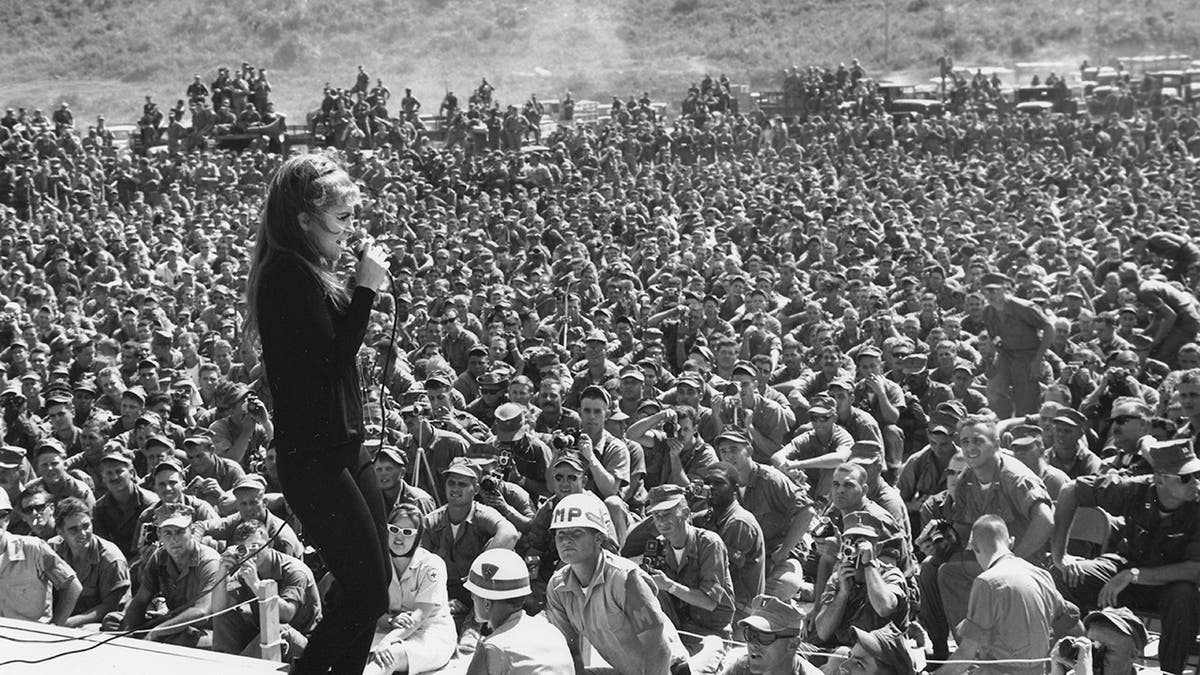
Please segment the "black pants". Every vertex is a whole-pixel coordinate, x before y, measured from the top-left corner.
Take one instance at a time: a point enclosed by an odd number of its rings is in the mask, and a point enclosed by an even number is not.
[[[360,675],[368,658],[376,622],[387,610],[391,566],[389,560],[386,512],[371,461],[359,442],[329,448],[281,451],[277,454],[279,479],[289,506],[302,522],[304,539],[317,549],[340,589],[337,600],[327,607],[293,673],[327,673]]]

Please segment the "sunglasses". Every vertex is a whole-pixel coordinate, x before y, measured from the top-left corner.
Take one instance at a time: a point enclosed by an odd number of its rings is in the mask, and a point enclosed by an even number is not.
[[[744,632],[745,638],[747,643],[754,642],[762,646],[768,646],[780,639],[786,639],[798,636],[798,632],[773,633],[760,631],[750,626],[744,626]]]
[[[1193,473],[1181,474],[1177,476],[1180,482],[1181,483],[1186,484],[1191,482],[1195,480],[1200,480],[1200,472],[1191,472]]]
[[[417,533],[417,528],[403,528],[397,525],[389,524],[388,527],[389,533],[396,535],[401,535],[406,537],[413,536]]]
[[[809,417],[813,421],[818,421],[822,422],[831,420],[834,417],[831,413],[826,415],[813,415]]]

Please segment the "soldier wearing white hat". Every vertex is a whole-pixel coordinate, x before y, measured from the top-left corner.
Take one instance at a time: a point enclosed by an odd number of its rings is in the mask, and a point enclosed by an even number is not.
[[[544,614],[530,616],[523,608],[531,593],[529,569],[521,556],[508,549],[491,549],[480,554],[473,563],[464,586],[472,593],[476,620],[491,626],[493,631],[481,641],[467,670],[468,675],[560,675],[575,672],[572,655],[563,635],[546,621]]]

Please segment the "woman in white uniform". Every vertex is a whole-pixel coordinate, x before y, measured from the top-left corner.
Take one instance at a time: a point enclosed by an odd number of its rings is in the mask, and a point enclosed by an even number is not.
[[[394,672],[415,675],[436,670],[445,666],[454,654],[457,641],[456,631],[449,609],[446,581],[446,569],[444,560],[420,546],[423,520],[417,507],[405,504],[395,508],[389,518],[389,549],[393,572],[389,590],[389,608],[377,627],[377,633],[384,634],[374,647],[363,675],[386,675]]]

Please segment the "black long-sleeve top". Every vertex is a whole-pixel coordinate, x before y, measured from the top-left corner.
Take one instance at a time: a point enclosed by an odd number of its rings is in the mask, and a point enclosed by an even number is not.
[[[301,260],[291,255],[283,254],[268,260],[262,270],[258,298],[258,327],[262,345],[262,358],[274,403],[275,438],[279,449],[319,450],[363,438],[362,402],[356,355],[366,333],[375,292],[365,287],[357,286],[348,305],[342,312],[336,308],[319,283],[303,266]]]

